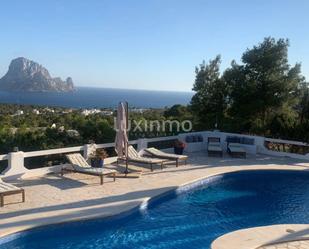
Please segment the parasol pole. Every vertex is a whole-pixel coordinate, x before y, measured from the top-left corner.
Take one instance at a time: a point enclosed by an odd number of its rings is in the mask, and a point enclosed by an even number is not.
[[[126,118],[126,127],[125,127],[127,134],[127,138],[128,138],[125,145],[126,161],[126,169],[125,174],[127,175],[129,173],[128,168],[128,148],[129,144],[128,140],[129,142],[128,133],[128,102],[125,102]]]

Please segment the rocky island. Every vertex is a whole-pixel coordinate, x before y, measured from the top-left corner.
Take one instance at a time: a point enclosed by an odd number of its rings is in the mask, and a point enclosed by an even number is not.
[[[52,78],[47,69],[41,65],[35,62],[25,58],[20,57],[11,61],[8,72],[0,79],[0,90],[11,91],[17,91],[40,92],[67,92],[74,91],[74,86],[72,78],[68,77],[64,82],[60,77]]]

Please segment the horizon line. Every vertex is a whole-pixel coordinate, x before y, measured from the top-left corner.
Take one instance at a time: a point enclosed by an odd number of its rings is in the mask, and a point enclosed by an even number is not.
[[[193,90],[189,91],[175,90],[163,90],[165,89],[159,90],[154,89],[136,88],[125,88],[117,87],[99,86],[89,86],[77,84],[75,84],[75,87],[90,88],[108,89],[118,90],[122,90],[139,91],[147,91],[164,92],[170,92],[187,93],[194,93],[194,91]]]

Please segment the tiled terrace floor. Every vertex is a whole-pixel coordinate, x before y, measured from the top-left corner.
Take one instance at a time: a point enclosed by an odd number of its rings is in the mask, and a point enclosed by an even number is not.
[[[307,240],[302,240],[298,241],[294,241],[286,243],[280,243],[272,245],[260,247],[259,249],[309,249],[309,241]]]
[[[99,178],[80,174],[68,174],[63,177],[59,175],[54,174],[39,178],[28,179],[12,182],[15,184],[24,188],[26,192],[26,203],[19,203],[20,196],[6,197],[6,203],[11,203],[0,209],[0,236],[36,226],[41,225],[79,219],[108,216],[120,213],[131,209],[138,206],[144,201],[154,196],[175,188],[181,185],[189,183],[205,177],[226,172],[255,169],[290,169],[309,170],[309,162],[299,160],[284,158],[278,158],[261,155],[244,159],[233,159],[227,156],[223,158],[212,158],[208,157],[203,153],[192,153],[187,165],[184,165],[177,168],[173,165],[169,165],[161,171],[159,167],[154,172],[150,172],[148,168],[143,168],[143,173],[138,177],[139,173],[125,178],[120,174],[115,183],[107,178],[103,186],[99,185]]]

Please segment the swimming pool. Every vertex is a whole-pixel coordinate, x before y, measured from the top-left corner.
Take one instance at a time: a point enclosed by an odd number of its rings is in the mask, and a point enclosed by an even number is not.
[[[9,236],[0,240],[0,249],[52,249],[59,248],[63,249],[92,248],[100,249],[107,248],[127,249],[131,248],[150,249],[165,249],[202,248],[209,249],[212,241],[223,234],[243,228],[266,225],[290,223],[309,223],[309,172],[302,171],[284,171],[265,170],[261,171],[249,171],[230,173],[208,179],[203,184],[197,184],[192,188],[184,188],[179,194],[173,193],[152,202],[147,209],[142,212],[137,212],[126,217],[69,223],[44,227],[35,229]]]

